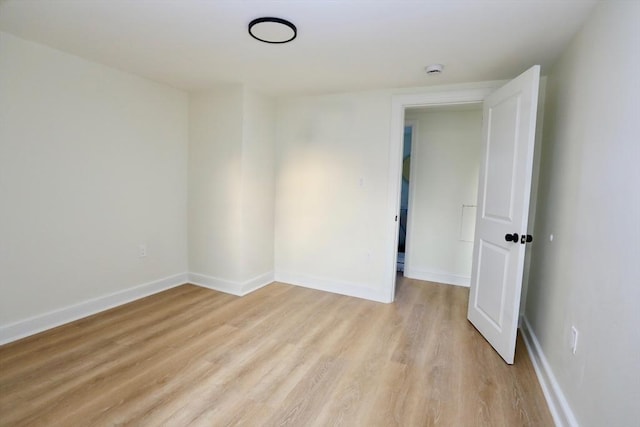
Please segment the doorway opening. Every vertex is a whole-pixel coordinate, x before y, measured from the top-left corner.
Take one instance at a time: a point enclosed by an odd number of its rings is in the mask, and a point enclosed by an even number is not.
[[[400,203],[397,271],[409,278],[452,285],[469,286],[471,276],[477,193],[482,140],[482,103],[466,103],[461,104],[438,106],[410,107],[405,109],[405,122],[403,138],[402,173],[402,183]]]
[[[442,92],[429,92],[399,95],[392,96],[391,135],[391,145],[389,169],[389,181],[392,185],[392,189],[389,193],[389,217],[396,220],[389,224],[388,234],[390,238],[388,247],[389,251],[387,268],[388,292],[387,300],[390,302],[394,300],[397,274],[398,246],[400,229],[399,224],[401,197],[405,118],[405,110],[418,107],[438,107],[482,103],[485,99],[498,86],[494,81],[486,84],[479,84],[471,88]],[[412,192],[410,187],[409,193],[405,247],[404,271],[411,265],[412,249]],[[412,152],[412,157],[416,155],[415,143]],[[409,187],[413,184],[410,176]],[[410,174],[415,172],[415,166]],[[415,142],[415,133],[412,138]]]
[[[403,137],[402,172],[401,193],[399,220],[398,254],[396,268],[398,272],[404,272],[406,248],[407,246],[407,233],[408,223],[409,203],[411,160],[411,156],[413,141],[415,130],[415,122],[409,120],[405,122]]]

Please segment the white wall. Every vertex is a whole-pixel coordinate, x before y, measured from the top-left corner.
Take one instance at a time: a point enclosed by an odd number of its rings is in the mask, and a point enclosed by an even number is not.
[[[241,224],[241,183],[243,103],[243,88],[239,85],[228,85],[204,92],[189,94],[189,215],[188,219],[189,241],[189,271],[191,272],[232,281],[240,281],[242,275],[240,240],[239,236]]]
[[[0,32],[0,329],[16,323],[92,299],[113,295],[139,285],[164,279],[163,285],[184,281],[187,267],[186,249],[187,97],[185,93]],[[148,257],[139,258],[137,246],[142,243],[148,244]]]
[[[283,98],[278,101],[276,160],[275,273],[279,281],[386,302],[389,302],[389,269],[394,268],[388,257],[396,244],[389,233],[395,207],[390,202],[396,195],[396,182],[390,182],[390,159],[398,147],[391,146],[391,108],[394,95],[430,94],[439,99],[452,99],[450,93],[470,93],[500,86],[500,81],[456,85]]]
[[[536,240],[534,244],[525,317],[527,329],[538,345],[533,354],[548,367],[542,371],[564,421],[571,424],[573,416],[581,426],[636,425],[640,417],[640,312],[640,253],[638,249],[640,238],[640,169],[638,165],[640,158],[640,57],[640,2],[602,2],[549,74],[545,115],[545,127],[536,218]],[[570,328],[574,324],[580,332],[576,355],[569,349]]]
[[[244,281],[265,275],[273,278],[274,262],[275,170],[275,144],[276,116],[275,103],[271,98],[245,88],[244,95],[244,103],[242,175],[242,222],[241,237]]]
[[[480,105],[474,110],[460,111],[438,108],[414,111],[407,109],[405,117],[416,122],[416,134],[413,142],[411,162],[411,205],[409,215],[409,245],[405,260],[405,277],[468,286],[471,274],[473,243],[472,236],[461,236],[463,205],[475,206],[477,202],[477,192],[482,136],[482,110]],[[475,220],[475,208],[466,208],[465,222],[472,225]]]
[[[387,226],[385,219],[387,209],[390,108],[391,93],[367,92],[325,96],[305,97],[281,100],[278,111],[277,146],[276,217],[275,258],[276,278],[281,281],[380,300],[384,300],[384,284]]]
[[[226,85],[190,95],[189,124],[190,133],[189,156],[189,267],[192,282],[236,294],[243,294],[256,287],[273,281],[274,221],[274,199],[275,106],[272,100],[240,85]]]

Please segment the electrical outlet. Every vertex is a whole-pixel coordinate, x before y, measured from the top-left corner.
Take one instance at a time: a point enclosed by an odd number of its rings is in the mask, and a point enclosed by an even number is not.
[[[147,245],[145,244],[140,244],[139,247],[139,257],[146,257],[147,255]]]
[[[572,354],[576,355],[579,334],[578,331],[575,326],[571,326],[571,346]]]

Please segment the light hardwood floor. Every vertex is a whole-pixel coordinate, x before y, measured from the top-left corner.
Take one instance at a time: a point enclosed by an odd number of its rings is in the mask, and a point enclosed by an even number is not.
[[[554,425],[523,343],[518,343],[515,365],[508,367],[466,320],[468,289],[400,278],[395,304],[384,304],[276,283],[241,298],[189,285],[181,286],[13,343],[0,347],[0,426],[53,425],[77,426],[114,425],[182,426],[187,425],[218,426],[234,425],[257,426],[287,425],[294,426],[550,426]]]

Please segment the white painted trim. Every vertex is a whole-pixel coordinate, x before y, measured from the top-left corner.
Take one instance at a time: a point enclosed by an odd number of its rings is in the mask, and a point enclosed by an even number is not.
[[[433,282],[452,285],[468,287],[470,286],[470,276],[465,276],[443,271],[423,270],[411,268],[407,268],[406,263],[405,265],[404,276],[413,279]]]
[[[386,295],[385,300],[393,301],[395,294],[398,230],[398,222],[394,219],[399,213],[401,189],[402,157],[402,141],[404,124],[405,108],[410,107],[444,105],[474,103],[483,102],[486,97],[502,84],[501,82],[484,82],[465,89],[458,89],[454,88],[437,91],[417,93],[405,93],[392,96],[391,105],[391,118],[390,133],[388,191],[387,212],[388,223],[386,243],[387,252],[385,266],[384,287],[383,291]]]
[[[0,327],[0,344],[4,344],[68,323],[130,302],[177,286],[187,283],[187,273],[181,273],[110,294],[87,300],[83,302],[35,316],[10,324]]]
[[[373,289],[361,283],[349,282],[312,276],[304,274],[287,272],[277,271],[275,276],[276,281],[303,287],[344,295],[385,303],[390,303],[394,300],[389,298],[385,291]]]
[[[243,296],[269,284],[274,281],[274,275],[273,270],[250,279],[243,282],[233,281],[229,280],[197,273],[188,273],[189,283],[210,289],[238,296]]]
[[[521,332],[537,376],[556,426],[561,427],[580,427],[571,408],[568,403],[562,390],[545,356],[537,338],[527,318],[523,316],[522,323]]]
[[[274,282],[274,271],[270,271],[259,275],[242,283],[241,287],[242,295],[246,295],[250,293]]]
[[[189,283],[210,289],[234,295],[241,296],[242,291],[240,283],[219,278],[198,273],[188,273],[188,279]]]

